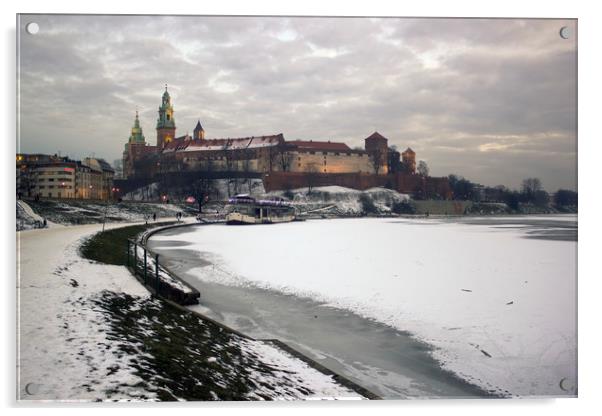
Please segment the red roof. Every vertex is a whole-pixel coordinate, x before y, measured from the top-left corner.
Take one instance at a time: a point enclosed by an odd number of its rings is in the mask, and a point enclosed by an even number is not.
[[[339,142],[334,142],[326,141],[328,142],[320,141],[307,141],[298,140],[286,142],[287,144],[294,145],[300,150],[323,151],[350,151],[351,149],[345,143]]]
[[[375,132],[367,138],[364,140],[389,140],[377,132]]]
[[[186,139],[190,136],[181,136],[183,137],[176,138],[167,143],[164,147],[164,150],[176,150],[181,149],[187,147],[190,142],[191,141]]]

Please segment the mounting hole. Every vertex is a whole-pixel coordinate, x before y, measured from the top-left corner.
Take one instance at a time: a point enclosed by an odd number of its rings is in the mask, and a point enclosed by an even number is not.
[[[559,30],[559,34],[562,39],[569,39],[569,38],[571,35],[571,31],[569,27],[565,26],[564,26]]]
[[[34,35],[38,33],[39,31],[39,26],[38,24],[34,22],[31,22],[26,25],[26,32],[29,34]]]

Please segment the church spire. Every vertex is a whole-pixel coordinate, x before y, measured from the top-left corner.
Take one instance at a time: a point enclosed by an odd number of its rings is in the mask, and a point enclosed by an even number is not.
[[[136,107],[135,119],[134,124],[131,130],[131,134],[129,138],[129,143],[145,143],[145,139],[143,134],[142,129],[140,126],[139,115],[138,110]]]
[[[204,140],[205,138],[205,132],[199,120],[198,119],[197,124],[194,130],[194,140]]]

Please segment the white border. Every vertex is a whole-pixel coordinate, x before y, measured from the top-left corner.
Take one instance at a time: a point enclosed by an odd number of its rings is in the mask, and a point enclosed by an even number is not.
[[[294,2],[254,0],[199,2],[174,0],[127,3],[117,0],[105,0],[93,3],[70,0],[55,0],[50,2],[24,1],[3,3],[2,24],[4,31],[2,77],[5,95],[1,101],[4,132],[4,163],[2,167],[5,194],[0,225],[4,228],[1,253],[3,266],[5,336],[2,343],[2,371],[0,391],[5,406],[14,407],[10,411],[41,411],[57,414],[74,411],[81,412],[72,405],[66,409],[54,406],[50,409],[29,408],[15,403],[15,280],[14,197],[15,109],[15,13],[47,13],[243,14],[300,15],[499,17],[550,17],[579,19],[579,185],[580,197],[579,242],[579,399],[499,401],[474,400],[470,401],[433,401],[350,403],[236,404],[202,404],[138,406],[127,405],[110,408],[111,412],[131,412],[134,408],[148,414],[159,414],[173,406],[184,412],[200,406],[195,412],[219,413],[226,411],[260,414],[271,413],[304,414],[308,412],[357,414],[374,411],[387,413],[416,412],[456,414],[503,415],[522,412],[550,415],[587,414],[600,407],[600,332],[601,275],[597,259],[600,255],[598,210],[602,208],[598,155],[602,154],[600,147],[600,75],[602,71],[600,63],[601,16],[593,6],[569,1],[527,2],[523,0],[507,0],[494,3],[470,0],[401,2],[395,4],[377,0],[355,3],[339,1],[309,0]],[[86,412],[104,412],[108,409],[104,406],[82,410]]]

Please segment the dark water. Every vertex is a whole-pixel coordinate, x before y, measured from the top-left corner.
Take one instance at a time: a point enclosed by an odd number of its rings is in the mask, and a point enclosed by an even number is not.
[[[453,374],[443,370],[429,354],[429,346],[413,339],[408,334],[342,309],[334,308],[308,299],[252,287],[234,287],[201,281],[188,271],[193,268],[210,264],[201,258],[203,254],[186,248],[186,243],[177,239],[184,232],[194,232],[195,226],[188,229],[167,230],[161,235],[173,235],[173,240],[163,241],[149,240],[150,247],[162,256],[162,263],[201,292],[201,305],[191,308],[255,338],[278,338],[329,368],[345,376],[385,398],[432,397],[458,398],[486,396],[490,394],[460,379]]]

